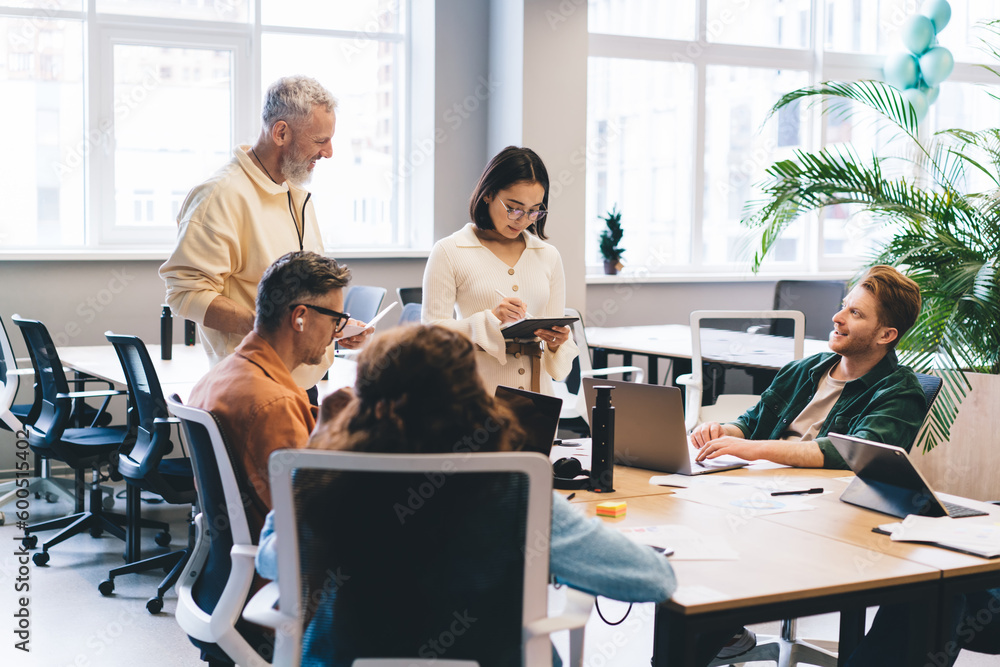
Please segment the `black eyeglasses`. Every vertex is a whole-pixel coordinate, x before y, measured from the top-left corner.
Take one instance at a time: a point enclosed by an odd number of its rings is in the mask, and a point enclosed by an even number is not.
[[[545,218],[547,211],[545,210],[526,211],[522,209],[512,208],[508,206],[498,196],[497,199],[505,209],[509,220],[516,221],[525,215],[527,215],[530,221],[537,222]]]
[[[350,318],[350,314],[336,311],[312,304],[304,303],[294,303],[289,306],[290,309],[300,306],[308,308],[335,319],[335,333],[338,333],[346,327]]]

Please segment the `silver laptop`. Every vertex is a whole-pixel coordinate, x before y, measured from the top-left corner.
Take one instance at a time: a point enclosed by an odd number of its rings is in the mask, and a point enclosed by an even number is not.
[[[694,462],[696,451],[689,443],[684,425],[683,404],[680,388],[593,378],[583,378],[583,384],[588,413],[592,413],[596,398],[595,386],[613,386],[612,403],[615,408],[615,460],[617,464],[685,475],[696,475],[735,469],[749,464],[733,456],[725,456],[699,463]]]

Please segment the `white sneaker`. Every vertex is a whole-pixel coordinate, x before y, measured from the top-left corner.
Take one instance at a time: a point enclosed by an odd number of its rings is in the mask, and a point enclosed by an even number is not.
[[[726,659],[735,657],[743,654],[755,647],[757,642],[754,632],[744,627],[741,631],[734,636],[720,651],[717,656],[717,659]]]

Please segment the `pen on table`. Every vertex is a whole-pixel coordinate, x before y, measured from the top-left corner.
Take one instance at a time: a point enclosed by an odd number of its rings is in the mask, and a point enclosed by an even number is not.
[[[814,494],[823,493],[824,489],[822,488],[816,487],[814,488],[797,490],[783,491],[777,491],[770,494],[772,496],[795,495]]]
[[[567,501],[572,500],[575,496],[575,492],[574,492],[572,493],[571,493],[566,497]]]

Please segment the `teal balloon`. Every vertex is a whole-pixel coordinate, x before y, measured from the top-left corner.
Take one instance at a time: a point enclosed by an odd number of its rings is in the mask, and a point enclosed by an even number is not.
[[[936,33],[940,33],[946,26],[949,22],[951,17],[951,8],[947,0],[926,0],[922,5],[919,11],[920,15],[927,17],[932,21]]]
[[[926,96],[919,89],[913,88],[904,90],[901,94],[904,100],[911,104],[916,114],[918,121],[923,119],[928,110],[929,106]]]
[[[950,51],[944,47],[937,46],[932,48],[922,55],[919,60],[919,70],[925,84],[929,87],[939,86],[951,73],[954,67],[954,59]]]
[[[930,48],[935,37],[935,32],[934,25],[931,19],[922,15],[915,15],[908,20],[904,25],[901,32],[902,40],[907,49],[913,53],[919,55],[925,52]]]
[[[940,86],[928,87],[923,85],[918,88],[924,95],[928,104],[931,105],[935,103],[939,96],[940,92]]]
[[[910,53],[896,52],[887,57],[883,70],[885,81],[899,90],[915,87],[918,82],[920,71],[917,58]]]

